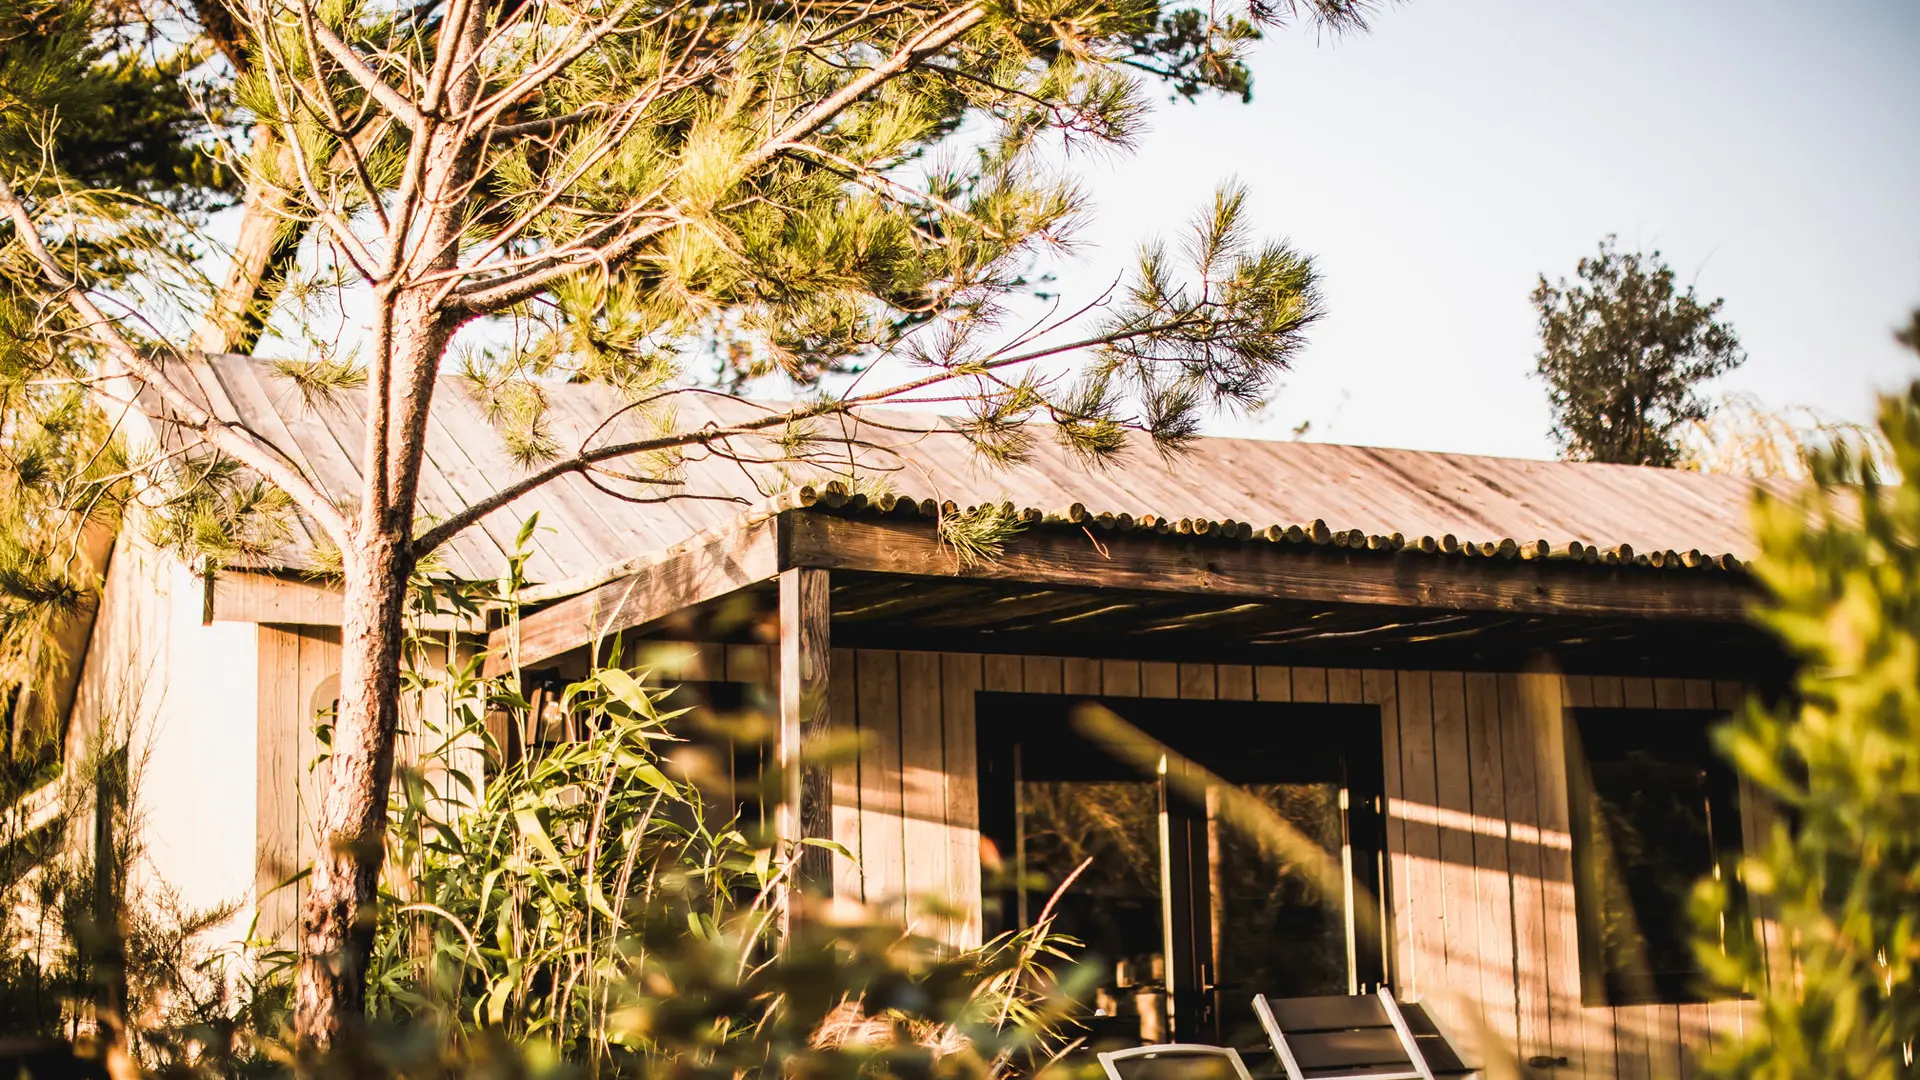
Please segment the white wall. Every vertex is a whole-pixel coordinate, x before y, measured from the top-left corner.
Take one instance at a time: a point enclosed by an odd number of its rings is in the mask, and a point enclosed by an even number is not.
[[[133,775],[133,817],[145,855],[130,869],[130,890],[171,891],[188,910],[203,910],[234,902],[241,909],[206,942],[215,948],[241,939],[250,920],[254,888],[259,627],[249,623],[202,623],[202,580],[168,553],[155,550],[130,527],[119,539],[107,573],[94,634],[85,657],[68,736],[68,764],[78,772],[101,744],[128,746]]]

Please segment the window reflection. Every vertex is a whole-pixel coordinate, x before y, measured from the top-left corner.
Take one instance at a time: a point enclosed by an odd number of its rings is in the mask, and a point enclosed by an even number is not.
[[[1030,926],[1052,898],[1055,931],[1084,943],[1083,958],[1106,976],[1089,1004],[1090,1039],[1108,1043],[1261,1038],[1252,1028],[1252,995],[1297,996],[1372,990],[1384,978],[1384,947],[1377,937],[1360,943],[1351,913],[1354,895],[1376,895],[1383,840],[1378,709],[1346,705],[1126,700],[1104,701],[1153,743],[1132,759],[1171,759],[1175,776],[1147,776],[1071,730],[1071,698],[983,693],[977,705],[987,933]],[[1222,812],[1239,793],[1249,794],[1344,869],[1337,895],[1321,896],[1320,876],[1247,829],[1245,815]],[[1084,863],[1080,876],[1056,898],[1052,893]]]
[[[1573,711],[1569,743],[1574,816],[1573,840],[1580,877],[1578,894],[1585,994],[1590,1003],[1619,1004],[1700,1001],[1704,989],[1693,946],[1694,927],[1689,907],[1695,882],[1708,874],[1730,878],[1741,852],[1736,783],[1731,770],[1711,748],[1707,733],[1720,714],[1701,711],[1582,709]],[[1722,933],[1741,933],[1746,920],[1736,916],[1722,919]]]

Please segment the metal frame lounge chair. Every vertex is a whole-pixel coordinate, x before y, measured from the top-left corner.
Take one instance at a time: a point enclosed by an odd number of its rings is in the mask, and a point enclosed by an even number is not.
[[[1254,1009],[1289,1080],[1436,1080],[1391,992],[1382,987],[1376,995],[1343,995],[1272,1000],[1258,994],[1253,1000]]]
[[[1197,1073],[1190,1067],[1198,1060],[1211,1058],[1224,1060],[1231,1068],[1236,1080],[1253,1080],[1238,1051],[1230,1047],[1188,1043],[1165,1043],[1099,1053],[1097,1057],[1108,1080],[1191,1080]],[[1155,1061],[1169,1064],[1184,1063],[1188,1068],[1153,1069]]]

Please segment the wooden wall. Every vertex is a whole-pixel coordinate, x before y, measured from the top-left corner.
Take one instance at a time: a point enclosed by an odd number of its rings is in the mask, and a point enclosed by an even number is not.
[[[322,709],[328,708],[337,693],[341,635],[337,626],[262,625],[258,749],[256,776],[261,796],[257,809],[256,889],[260,937],[291,945],[306,882],[291,880],[319,851],[319,838],[313,826],[323,774],[315,764],[320,749],[315,729]]]
[[[326,777],[316,727],[337,698],[342,636],[338,626],[267,624],[260,626],[255,782],[260,795],[256,806],[254,884],[258,904],[260,936],[290,946],[306,882],[292,880],[322,848],[316,813]],[[477,784],[484,784],[477,740],[458,741],[452,754],[432,753],[457,726],[443,693],[418,691],[403,693],[396,761],[401,764],[425,762],[429,786],[447,800],[468,797],[443,779],[448,768],[459,768]],[[391,884],[404,893],[405,874],[396,874]]]
[[[138,527],[130,524],[118,537],[107,566],[97,616],[82,661],[64,751],[68,764],[81,770],[102,752],[126,748],[131,776],[131,817],[138,825],[143,853],[128,871],[132,890],[170,890],[183,906],[199,911],[237,903],[243,910],[207,934],[209,943],[222,946],[245,937],[254,876],[256,788],[252,782],[258,635],[253,624],[219,621],[203,625],[203,580],[169,554],[145,542]]]
[[[1731,708],[1741,692],[1737,685],[1694,680],[1242,666],[836,649],[832,672],[834,726],[863,736],[863,754],[835,771],[834,837],[858,856],[858,866],[842,862],[835,890],[910,918],[921,930],[963,946],[980,937],[974,691],[1378,704],[1382,714],[1393,941],[1390,978],[1401,997],[1427,1002],[1463,1044],[1488,1036],[1518,1058],[1566,1058],[1554,1077],[1652,1078],[1689,1076],[1691,1048],[1705,1047],[1751,1021],[1748,1007],[1737,1003],[1609,1008],[1582,1005],[1561,709],[1586,704],[1661,708]],[[944,923],[915,898],[938,897],[960,917]],[[1753,836],[1763,810],[1749,800],[1744,818]]]
[[[1425,1002],[1464,1044],[1490,1037],[1518,1059],[1565,1058],[1567,1064],[1544,1074],[1564,1078],[1679,1078],[1691,1074],[1690,1053],[1752,1022],[1749,1007],[1739,1003],[1611,1008],[1582,1005],[1561,709],[1586,705],[1689,709],[1733,707],[1741,687],[1699,680],[1222,665],[840,649],[832,653],[832,723],[837,731],[860,734],[862,752],[833,769],[832,829],[857,861],[836,860],[835,895],[875,905],[926,933],[964,947],[981,937],[974,713],[977,690],[1202,700],[1306,701],[1378,705],[1382,716],[1393,942],[1389,976],[1400,997]],[[262,718],[296,707],[311,710],[317,682],[338,665],[337,629],[266,627],[262,645]],[[663,681],[731,681],[772,686],[774,651],[759,646],[653,645],[639,661]],[[310,791],[305,746],[263,735],[260,782],[264,791]],[[312,837],[269,850],[264,837],[293,835],[299,810],[261,801],[262,881],[311,854]],[[1750,837],[1765,826],[1765,807],[1749,798],[1741,807]],[[288,889],[274,907],[288,919],[297,895]]]

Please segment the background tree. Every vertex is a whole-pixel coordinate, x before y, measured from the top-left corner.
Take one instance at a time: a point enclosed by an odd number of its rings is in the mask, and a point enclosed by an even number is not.
[[[1844,443],[1812,457],[1816,481],[1795,498],[1763,498],[1756,515],[1762,553],[1752,567],[1771,594],[1760,618],[1801,662],[1789,694],[1777,708],[1754,702],[1719,734],[1722,747],[1743,775],[1788,810],[1744,867],[1745,884],[1765,918],[1778,922],[1770,957],[1754,949],[1722,955],[1718,913],[1727,911],[1725,882],[1703,882],[1696,905],[1703,931],[1699,952],[1705,966],[1724,986],[1757,995],[1763,1022],[1715,1056],[1721,1075],[1773,1080],[1843,1077],[1883,1080],[1920,1075],[1914,1056],[1920,1029],[1920,753],[1920,449],[1920,381],[1903,393],[1883,398],[1878,424],[1898,474],[1885,482]]]
[[[1706,419],[1710,405],[1698,394],[1698,385],[1739,365],[1745,357],[1733,328],[1717,318],[1723,301],[1700,302],[1691,285],[1681,292],[1657,250],[1647,255],[1618,252],[1614,235],[1601,241],[1596,254],[1579,260],[1575,280],[1550,284],[1542,275],[1531,298],[1539,317],[1541,344],[1536,371],[1546,382],[1555,423],[1550,433],[1570,460],[1671,467],[1680,456],[1676,433],[1687,423]]]
[[[0,147],[0,301],[15,328],[8,375],[19,387],[85,387],[113,421],[139,409],[160,435],[128,456],[182,548],[219,557],[271,544],[274,512],[290,505],[335,546],[344,598],[341,691],[318,830],[328,841],[309,878],[295,996],[298,1029],[311,1044],[329,1044],[361,1009],[391,781],[407,583],[437,545],[545,483],[575,473],[624,498],[700,497],[679,483],[678,456],[695,451],[753,463],[845,460],[828,420],[885,401],[947,401],[968,415],[938,436],[964,438],[992,461],[1018,459],[1035,438],[1030,419],[1090,461],[1120,454],[1132,429],[1177,452],[1208,409],[1255,402],[1294,355],[1320,309],[1309,259],[1249,234],[1242,194],[1224,190],[1177,250],[1149,244],[1131,278],[1109,295],[1017,333],[998,329],[1039,257],[1068,243],[1086,204],[1069,171],[1082,147],[1126,147],[1154,77],[1180,94],[1247,90],[1240,50],[1265,26],[1300,17],[1337,30],[1362,26],[1363,0],[1305,0],[1168,10],[1146,0],[852,0],[743,6],[728,0],[433,0],[419,4],[256,0],[172,17],[220,57],[180,76],[232,93],[234,113],[206,110],[201,138],[245,146],[242,244],[223,288],[200,281],[197,258],[218,245],[199,214],[125,183],[95,183],[63,163],[71,98],[86,92],[94,69],[72,66],[8,119],[20,136]],[[366,394],[357,490],[329,491],[263,434],[206,413],[190,388],[191,346],[242,342],[286,349],[276,366],[307,395]],[[417,521],[415,503],[429,410],[444,376],[466,378],[487,401],[525,473],[440,521]],[[541,387],[559,379],[611,384],[657,435],[561,447],[548,433]],[[672,406],[717,364],[723,387],[771,376],[811,389],[802,403],[725,426],[683,427]],[[825,377],[889,359],[902,375],[835,393]]]

